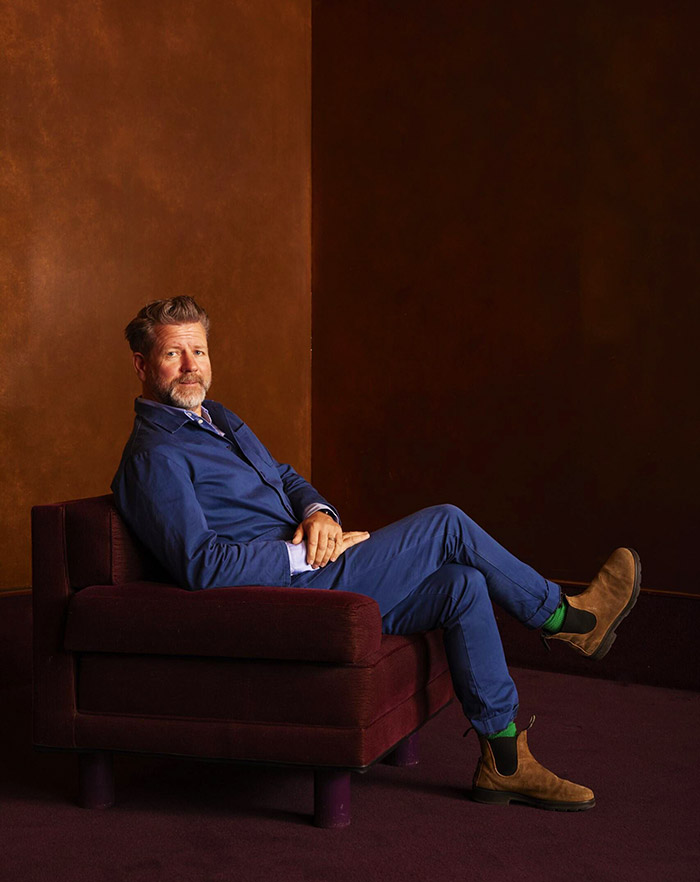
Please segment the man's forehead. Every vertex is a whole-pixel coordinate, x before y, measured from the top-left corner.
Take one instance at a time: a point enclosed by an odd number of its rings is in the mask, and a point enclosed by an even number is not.
[[[155,347],[159,349],[180,343],[192,345],[194,344],[206,346],[207,339],[205,330],[201,322],[196,323],[171,325],[169,324],[154,325]]]

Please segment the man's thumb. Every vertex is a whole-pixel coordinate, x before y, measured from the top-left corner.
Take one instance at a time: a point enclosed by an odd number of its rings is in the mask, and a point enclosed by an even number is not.
[[[304,533],[303,532],[303,528],[301,524],[297,528],[294,535],[292,540],[292,544],[298,544],[302,541]]]

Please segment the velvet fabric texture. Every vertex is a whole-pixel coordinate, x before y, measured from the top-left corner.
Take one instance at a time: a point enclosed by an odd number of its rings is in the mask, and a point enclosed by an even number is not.
[[[381,620],[377,603],[370,598],[347,592],[332,592],[316,589],[263,587],[227,588],[190,592],[171,585],[148,582],[134,582],[113,586],[93,586],[76,593],[69,602],[64,648],[72,651],[250,658],[287,659],[344,663],[354,663],[379,650],[381,639]]]
[[[382,635],[379,608],[373,599],[348,592],[298,588],[242,587],[190,592],[157,579],[159,567],[123,523],[108,496],[33,509],[34,612],[34,740],[37,745],[78,749],[132,751],[224,759],[362,769],[368,767],[447,704],[454,697],[440,632],[403,637]]]
[[[170,578],[167,573],[134,535],[128,529],[114,507],[112,493],[103,496],[67,502],[62,505],[65,519],[66,559],[71,585],[75,590],[92,585],[118,584],[142,579],[168,582]]]
[[[78,666],[78,711],[212,719],[338,726],[369,726],[394,707],[411,700],[417,689],[424,689],[447,670],[439,632],[407,637],[385,636],[378,650],[360,663],[349,665],[313,664],[298,661],[216,658],[96,653],[80,654]]]

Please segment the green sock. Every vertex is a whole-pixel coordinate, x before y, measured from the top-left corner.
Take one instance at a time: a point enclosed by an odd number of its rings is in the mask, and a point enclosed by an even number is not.
[[[503,737],[512,737],[516,736],[517,732],[516,726],[514,720],[503,730],[499,732],[491,734],[486,737],[490,740]]]
[[[565,600],[562,601],[555,611],[545,622],[542,627],[543,631],[549,634],[554,634],[561,630],[567,610],[567,604]]]

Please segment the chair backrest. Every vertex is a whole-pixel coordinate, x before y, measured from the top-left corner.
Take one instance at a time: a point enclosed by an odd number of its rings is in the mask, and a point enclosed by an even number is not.
[[[128,529],[117,512],[111,494],[49,505],[34,506],[32,510],[33,629],[34,743],[47,746],[75,748],[76,692],[76,666],[73,654],[63,647],[67,608],[74,591],[91,586],[106,586],[139,581],[171,581],[163,569]]]
[[[149,551],[142,545],[128,528],[115,508],[112,494],[82,499],[63,503],[65,514],[65,538],[68,575],[71,586],[76,590],[93,585],[112,585],[141,580],[170,582],[171,578]]]

